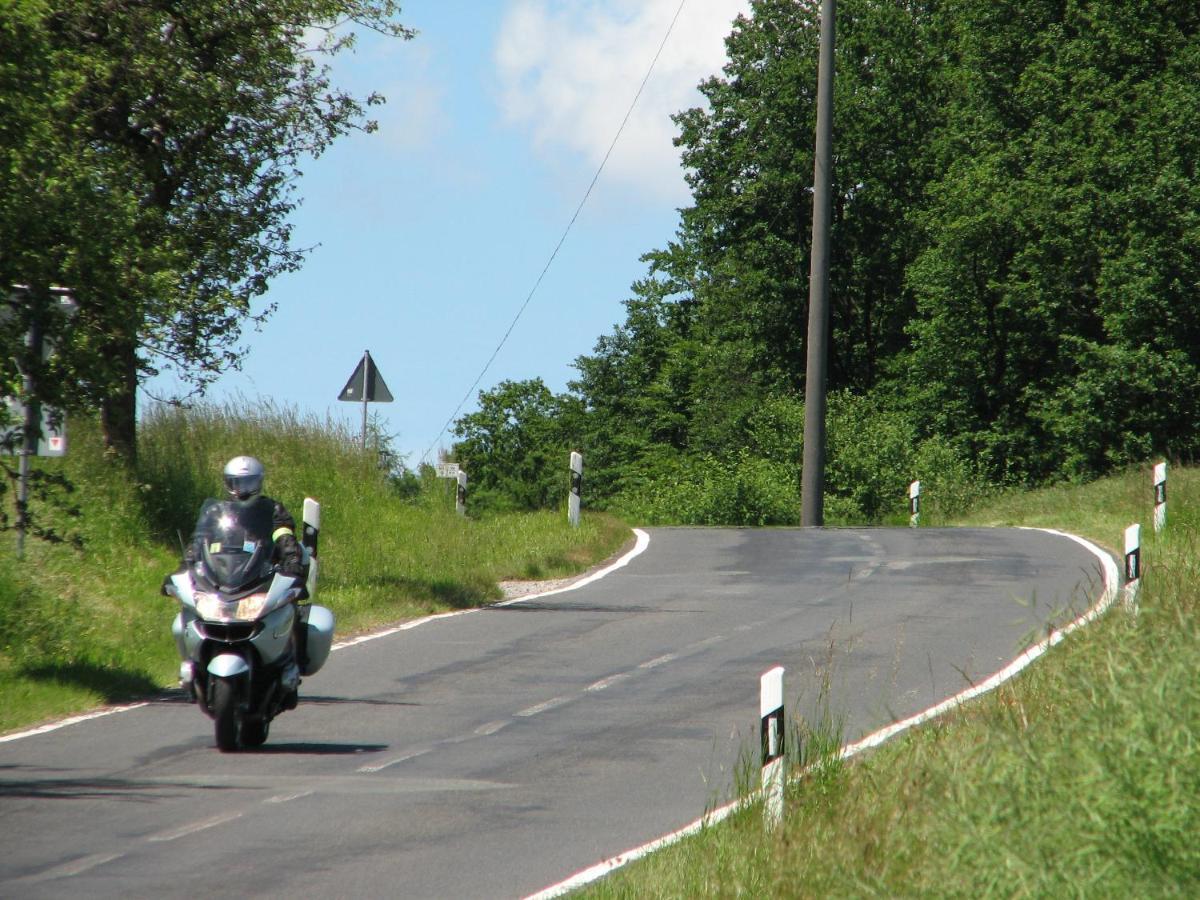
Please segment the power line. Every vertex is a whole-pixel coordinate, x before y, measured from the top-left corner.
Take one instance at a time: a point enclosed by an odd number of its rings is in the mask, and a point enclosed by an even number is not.
[[[541,284],[595,187],[647,84],[687,1],[681,0],[674,15],[628,108],[626,113],[584,194],[547,261],[518,311],[478,376],[434,439],[433,444],[422,454],[421,462],[426,461],[434,447],[469,400],[510,336]]]

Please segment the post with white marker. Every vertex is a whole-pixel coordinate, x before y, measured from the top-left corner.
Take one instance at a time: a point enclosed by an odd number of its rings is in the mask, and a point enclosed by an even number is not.
[[[909,497],[910,527],[918,527],[920,516],[920,500],[921,484],[919,480],[911,482],[909,489]]]
[[[1127,608],[1136,611],[1137,607],[1137,595],[1140,585],[1141,570],[1140,549],[1140,524],[1132,524],[1125,531],[1125,576],[1126,582],[1124,596],[1124,602]]]
[[[1154,466],[1153,475],[1155,503],[1154,512],[1154,529],[1157,534],[1165,529],[1167,518],[1167,465],[1165,461]]]
[[[761,750],[762,756],[761,788],[764,804],[764,821],[767,828],[772,829],[781,822],[783,813],[785,733],[784,728],[783,683],[784,667],[776,666],[762,675],[760,681]]]
[[[466,472],[460,469],[457,473],[456,508],[457,514],[465,516],[466,510],[468,477]]]
[[[568,515],[569,523],[574,527],[578,527],[580,523],[580,511],[583,465],[583,457],[579,452],[571,451],[569,465],[570,471],[570,486]]]

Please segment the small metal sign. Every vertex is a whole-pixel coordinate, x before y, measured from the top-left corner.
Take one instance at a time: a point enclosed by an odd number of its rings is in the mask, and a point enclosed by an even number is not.
[[[42,457],[64,457],[67,449],[65,416],[62,411],[42,404],[41,409],[41,433],[35,454]],[[18,454],[22,447],[25,416],[25,406],[16,398],[7,398],[1,402],[6,404],[10,426],[0,426],[0,453],[11,455]]]
[[[383,379],[369,352],[365,351],[363,357],[338,397],[338,401],[363,402],[393,402],[394,398]]]
[[[438,463],[436,467],[437,477],[442,478],[457,478],[460,471],[460,465],[457,463]]]

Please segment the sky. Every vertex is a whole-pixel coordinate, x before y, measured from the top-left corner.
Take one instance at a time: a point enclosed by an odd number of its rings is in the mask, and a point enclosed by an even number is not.
[[[207,395],[216,403],[270,401],[305,414],[344,420],[357,434],[362,406],[336,399],[367,349],[395,400],[368,407],[410,468],[453,445],[452,420],[477,409],[477,394],[507,380],[541,379],[557,394],[578,374],[571,364],[624,319],[624,301],[647,267],[639,257],[670,242],[689,198],[670,114],[704,103],[695,86],[724,66],[724,41],[736,16],[749,10],[746,0],[670,0],[408,0],[398,19],[419,32],[411,42],[364,34],[353,52],[334,59],[334,83],[361,96],[379,90],[388,102],[371,110],[379,131],[342,137],[324,155],[301,165],[300,207],[292,217],[294,246],[312,248],[299,272],[278,278],[258,305],[277,304],[277,310],[260,331],[245,333],[243,369],[225,374]],[[677,11],[678,17],[641,97],[570,232],[539,285],[540,277],[603,161]],[[147,385],[153,394],[171,393],[166,376]],[[519,312],[521,317],[488,366]]]

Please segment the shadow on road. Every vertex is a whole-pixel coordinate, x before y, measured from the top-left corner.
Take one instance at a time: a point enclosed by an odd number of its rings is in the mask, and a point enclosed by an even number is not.
[[[14,781],[0,779],[0,799],[85,800],[112,799],[136,802],[148,802],[161,800],[168,796],[183,796],[198,789],[212,791],[233,789],[233,785],[198,785],[191,781],[137,780],[113,778],[37,778],[39,779]]]
[[[325,743],[306,742],[284,743],[272,743],[268,742],[260,747],[238,751],[242,755],[275,755],[284,754],[307,755],[350,755],[372,753],[378,753],[388,749],[389,745],[385,744]]]

